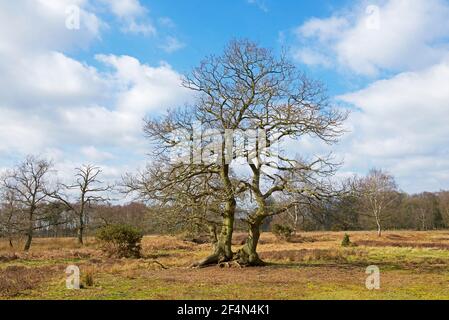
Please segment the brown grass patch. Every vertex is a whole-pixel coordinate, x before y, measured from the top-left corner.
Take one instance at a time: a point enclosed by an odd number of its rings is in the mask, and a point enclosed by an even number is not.
[[[261,258],[270,261],[278,261],[301,262],[322,261],[326,262],[345,263],[348,261],[347,258],[348,255],[361,255],[361,252],[353,250],[344,251],[332,249],[301,249],[299,250],[290,250],[268,251],[261,253]]]
[[[438,249],[449,250],[449,244],[447,243],[422,242],[401,242],[383,241],[361,240],[356,243],[358,245],[370,247],[390,247],[413,248],[431,248]]]
[[[0,297],[14,297],[23,294],[27,291],[32,290],[51,277],[55,269],[49,267],[37,268],[32,269],[21,266],[9,266],[1,271],[0,278]]]
[[[194,243],[181,240],[174,237],[166,236],[145,236],[142,241],[142,247],[144,251],[148,252],[167,250],[185,250],[194,249],[197,245]]]

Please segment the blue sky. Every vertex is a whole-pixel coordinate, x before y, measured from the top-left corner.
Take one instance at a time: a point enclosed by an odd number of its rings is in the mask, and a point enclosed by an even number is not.
[[[203,1],[199,0],[187,1],[176,0],[172,1],[157,1],[141,0],[141,5],[148,9],[149,20],[158,28],[156,37],[146,37],[139,34],[132,35],[121,33],[113,15],[108,14],[104,17],[111,28],[102,33],[102,40],[94,43],[86,50],[76,49],[72,55],[99,67],[94,58],[94,53],[109,53],[117,55],[131,55],[140,61],[152,65],[158,64],[162,60],[167,62],[181,73],[187,73],[194,67],[206,56],[212,54],[219,54],[230,39],[237,38],[247,38],[257,42],[278,52],[284,47],[290,48],[288,41],[292,36],[295,28],[312,17],[326,17],[339,7],[343,6],[349,1],[302,1],[286,0],[282,1],[262,0],[253,2],[246,0],[218,1]],[[324,72],[302,65],[309,72],[325,82],[333,94],[344,92],[345,83],[329,72]],[[159,48],[168,36],[175,38],[183,44],[183,48],[169,53]]]
[[[342,1],[246,0],[216,1],[106,0],[22,0],[0,2],[0,150],[0,170],[4,170],[28,154],[36,154],[53,159],[62,179],[69,179],[75,167],[82,163],[92,163],[102,166],[107,180],[117,180],[124,173],[145,165],[149,146],[142,134],[142,117],[163,113],[167,108],[180,106],[191,101],[192,95],[180,86],[180,76],[198,64],[205,55],[220,53],[227,42],[234,38],[248,38],[277,52],[286,47],[291,59],[311,77],[325,82],[334,105],[349,107],[354,111],[346,124],[348,133],[333,150],[337,158],[345,162],[338,175],[344,177],[354,174],[364,174],[372,167],[382,168],[394,174],[401,188],[410,192],[449,190],[449,25],[449,0],[370,0]],[[329,148],[305,137],[293,147],[308,155],[328,152]]]

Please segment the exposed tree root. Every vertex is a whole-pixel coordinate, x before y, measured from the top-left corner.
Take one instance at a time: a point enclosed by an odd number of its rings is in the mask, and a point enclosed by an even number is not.
[[[254,267],[259,266],[266,266],[267,264],[262,260],[260,258],[257,253],[249,253],[245,250],[245,246],[237,252],[235,256],[236,261],[242,266]]]
[[[244,266],[240,264],[237,260],[232,260],[234,261],[224,262],[223,262],[217,265],[221,268],[232,268],[234,267],[239,268],[243,268]]]
[[[215,265],[218,264],[220,257],[220,255],[216,254],[214,254],[198,262],[194,263],[189,267],[194,268],[203,268],[211,265]]]
[[[200,261],[195,263],[190,266],[192,268],[202,268],[214,265],[218,265],[222,263],[233,261],[234,253],[226,255],[224,251],[219,249],[215,253]]]

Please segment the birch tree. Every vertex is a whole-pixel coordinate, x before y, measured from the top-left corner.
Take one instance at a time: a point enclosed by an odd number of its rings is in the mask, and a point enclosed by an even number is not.
[[[379,169],[372,169],[366,177],[357,180],[357,185],[355,188],[361,202],[361,207],[362,213],[367,213],[375,222],[377,229],[377,233],[380,238],[382,236],[383,224],[390,209],[398,197],[398,190],[397,185],[393,176]]]

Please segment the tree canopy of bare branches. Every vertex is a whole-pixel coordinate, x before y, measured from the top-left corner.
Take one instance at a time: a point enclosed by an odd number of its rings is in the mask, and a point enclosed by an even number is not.
[[[276,212],[268,210],[267,201],[278,193],[300,193],[316,197],[327,192],[326,187],[319,178],[331,174],[335,167],[326,157],[305,161],[275,153],[271,147],[288,139],[298,139],[306,135],[315,137],[330,144],[335,142],[342,133],[341,124],[346,118],[346,113],[338,111],[329,106],[324,87],[318,82],[310,80],[282,55],[278,57],[269,50],[247,40],[236,40],[230,42],[221,55],[208,57],[184,79],[183,85],[196,93],[196,102],[187,108],[171,111],[163,118],[147,119],[144,131],[154,144],[154,159],[163,165],[150,168],[139,177],[125,179],[130,190],[136,191],[143,197],[155,198],[162,191],[172,191],[172,197],[181,198],[180,186],[184,188],[197,179],[204,181],[219,181],[213,185],[207,183],[195,188],[204,197],[208,189],[215,195],[217,207],[221,209],[222,227],[215,252],[199,265],[231,260],[235,257],[231,249],[231,242],[238,195],[250,192],[256,199],[258,209],[248,217],[249,235],[247,244],[239,254],[241,262],[247,264],[256,264],[260,262],[256,251],[260,225],[266,217],[285,211],[288,207],[278,208]],[[233,160],[245,157],[252,172],[252,179],[232,174]],[[239,139],[234,136],[235,131],[256,132],[256,141],[247,149],[247,138]],[[182,161],[171,161],[181,147],[184,151]],[[201,126],[200,140],[194,130]],[[212,137],[213,148],[205,137]],[[241,145],[246,146],[241,154]]]
[[[20,233],[25,233],[26,237],[26,242],[23,250],[27,251],[30,249],[33,237],[34,231],[43,227],[42,221],[45,221],[45,205],[47,201],[50,184],[48,177],[52,167],[51,162],[43,159],[39,159],[33,156],[28,156],[26,160],[4,174],[0,182],[0,186],[3,191],[9,198],[10,209],[7,221],[9,221],[9,230],[14,230]]]
[[[103,186],[103,182],[99,178],[102,172],[101,168],[93,165],[84,165],[75,169],[75,182],[69,185],[60,183],[58,189],[49,194],[50,197],[64,204],[67,210],[74,213],[77,219],[77,225],[78,243],[83,245],[83,237],[86,226],[86,219],[87,211],[92,204],[106,202],[108,197],[105,197],[104,192],[111,190],[111,186]],[[74,196],[70,193],[76,192],[78,193]],[[71,199],[75,196],[75,200]]]

